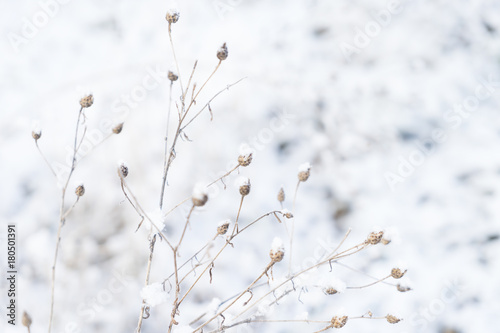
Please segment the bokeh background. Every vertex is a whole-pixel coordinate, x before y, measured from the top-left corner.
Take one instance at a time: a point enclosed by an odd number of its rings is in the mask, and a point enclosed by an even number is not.
[[[499,116],[500,2],[492,0],[450,1],[407,0],[403,1],[332,1],[192,0],[175,3],[168,1],[1,1],[0,156],[0,215],[4,237],[7,223],[18,224],[18,312],[28,311],[33,319],[32,333],[45,330],[49,321],[50,275],[59,215],[60,187],[36,150],[30,131],[37,126],[43,130],[39,144],[49,160],[61,168],[70,155],[80,97],[92,92],[96,103],[86,111],[89,139],[83,147],[92,151],[80,163],[69,186],[68,204],[74,201],[73,188],[83,181],[87,192],[66,221],[58,264],[54,332],[133,332],[137,324],[148,255],[148,227],[134,233],[140,218],[125,200],[116,173],[117,161],[126,160],[130,170],[128,182],[145,209],[175,238],[183,225],[189,202],[164,219],[158,208],[170,83],[164,73],[175,68],[168,38],[166,11],[175,6],[182,15],[172,31],[182,77],[185,83],[195,60],[199,60],[194,80],[200,85],[218,63],[214,52],[226,41],[230,55],[198,99],[197,109],[230,83],[246,78],[212,101],[213,121],[207,111],[185,130],[191,141],[181,140],[169,178],[165,211],[190,195],[195,183],[215,180],[236,160],[241,144],[248,144],[255,150],[253,163],[239,172],[252,180],[252,191],[243,204],[242,224],[280,206],[275,196],[282,185],[287,193],[286,207],[291,209],[298,168],[304,161],[312,164],[311,178],[300,186],[295,209],[296,233],[294,264],[297,270],[327,247],[338,243],[349,228],[353,229],[345,245],[357,244],[371,231],[383,228],[393,238],[390,245],[373,247],[341,262],[346,265],[318,270],[276,306],[258,309],[269,319],[296,319],[327,320],[342,311],[355,318],[371,310],[376,317],[391,313],[405,319],[395,326],[382,320],[352,319],[342,330],[348,332],[497,332],[500,286],[499,240],[500,138]],[[273,237],[282,237],[288,250],[286,230],[270,217],[243,234],[215,265],[212,285],[206,277],[181,310],[179,332],[189,331],[189,322],[247,286],[265,267]],[[234,174],[211,190],[208,205],[194,213],[180,257],[187,258],[213,235],[219,221],[235,218],[240,200]],[[397,264],[409,268],[401,283],[414,289],[403,294],[387,283],[327,297],[320,287],[335,276],[351,287],[373,282],[369,276],[383,277]],[[235,332],[314,332],[325,324],[271,323],[239,326]],[[151,308],[151,317],[143,322],[143,332],[164,332],[168,322],[172,295],[158,295],[163,303]],[[165,243],[157,242],[150,283],[160,283],[172,270],[171,256]],[[109,126],[124,121],[123,132],[94,147],[109,131]],[[276,282],[287,275],[286,262],[273,270]],[[7,327],[5,318],[1,321],[7,332],[23,332],[24,326]],[[218,238],[211,253],[224,243]],[[174,86],[173,100],[178,100],[179,92]]]

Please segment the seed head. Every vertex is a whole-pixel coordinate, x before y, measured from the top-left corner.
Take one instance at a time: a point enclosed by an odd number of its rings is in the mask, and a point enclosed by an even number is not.
[[[38,141],[36,140],[40,139],[41,135],[42,135],[42,131],[38,129],[37,130],[33,130],[32,132],[32,136],[35,141]]]
[[[126,178],[128,176],[129,170],[127,165],[123,162],[121,162],[120,164],[119,162],[118,171],[119,175],[120,175],[124,178]]]
[[[386,317],[386,319],[389,323],[394,324],[395,324],[402,320],[392,315],[388,314]]]
[[[206,189],[203,185],[196,185],[193,191],[192,197],[192,201],[194,206],[199,207],[204,206],[208,200],[208,197]]]
[[[166,19],[169,23],[170,24],[176,23],[178,20],[180,16],[180,13],[176,10],[173,9],[168,11],[167,10]]]
[[[217,234],[220,235],[225,235],[228,230],[230,223],[229,219],[220,223],[217,228]]]
[[[176,81],[178,79],[178,75],[171,71],[169,71],[168,74],[168,79],[172,82]]]
[[[333,295],[338,293],[338,291],[332,287],[328,287],[324,289],[325,294],[329,295]]]
[[[288,210],[287,209],[283,209],[282,211],[281,209],[281,212],[285,218],[286,217],[288,219],[289,219],[293,218],[293,214]]]
[[[278,193],[277,198],[280,203],[284,202],[285,198],[285,193],[283,187],[281,187]]]
[[[245,167],[249,165],[252,161],[252,153],[251,153],[247,155],[241,155],[238,157],[238,161],[239,165]]]
[[[403,277],[406,272],[406,270],[403,271],[399,268],[393,268],[391,271],[391,276],[395,279],[399,279]]]
[[[75,190],[76,195],[79,197],[83,196],[85,193],[85,188],[83,184],[79,185],[78,185]]]
[[[32,322],[32,320],[29,314],[25,311],[23,312],[22,321],[22,325],[28,328],[31,326]]]
[[[80,104],[82,108],[88,108],[93,105],[94,99],[92,94],[89,95],[84,97],[80,100]]]
[[[239,191],[242,196],[245,196],[249,194],[251,189],[250,179],[244,177],[240,179],[240,182]]]
[[[347,316],[343,316],[339,317],[338,316],[334,316],[331,320],[331,322],[334,328],[340,328],[344,327],[347,322],[348,318]]]
[[[225,42],[217,51],[217,58],[221,61],[226,60],[228,56],[228,50]]]
[[[299,166],[298,178],[300,182],[304,182],[307,181],[310,175],[310,171],[311,167],[310,163],[305,163]]]
[[[271,259],[273,263],[280,262],[283,258],[285,253],[284,252],[284,248],[283,243],[281,239],[277,237],[275,237],[272,243],[272,245],[271,249],[269,253]]]
[[[380,243],[384,234],[383,230],[378,232],[371,232],[368,236],[365,242],[368,244],[370,244],[374,245]]]
[[[125,123],[121,123],[117,125],[112,129],[112,132],[115,134],[120,134],[123,128],[123,124]]]

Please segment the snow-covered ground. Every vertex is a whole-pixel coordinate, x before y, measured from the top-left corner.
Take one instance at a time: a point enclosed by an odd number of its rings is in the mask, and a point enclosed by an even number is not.
[[[68,208],[75,199],[73,189],[82,181],[86,191],[64,225],[57,272],[54,332],[134,332],[143,296],[154,304],[141,332],[167,331],[173,297],[158,286],[172,271],[172,255],[166,243],[157,240],[148,289],[143,289],[149,251],[147,222],[134,234],[140,218],[123,196],[116,170],[118,161],[126,161],[129,169],[128,184],[153,220],[165,223],[165,233],[178,240],[191,204],[185,203],[164,220],[158,207],[163,165],[165,128],[170,84],[165,72],[176,69],[168,38],[167,9],[177,6],[181,19],[171,27],[182,79],[186,85],[195,60],[199,60],[194,79],[200,86],[218,63],[215,52],[225,41],[230,53],[197,101],[196,111],[227,85],[247,77],[211,102],[213,121],[206,109],[186,130],[189,140],[180,140],[169,176],[164,212],[191,195],[196,184],[212,181],[234,165],[242,143],[253,148],[253,163],[230,176],[209,189],[207,206],[195,209],[179,254],[184,261],[212,237],[221,221],[236,218],[240,201],[238,177],[249,177],[252,186],[240,212],[240,227],[265,213],[281,207],[275,196],[283,185],[286,195],[284,206],[291,211],[299,166],[311,162],[311,177],[299,187],[295,209],[294,272],[308,265],[326,248],[335,247],[349,228],[353,229],[344,247],[362,242],[371,231],[383,229],[393,237],[389,246],[376,245],[340,262],[359,271],[355,272],[341,265],[323,267],[297,283],[297,291],[278,301],[278,306],[259,308],[268,320],[293,319],[329,320],[336,315],[360,316],[371,310],[374,316],[396,315],[404,320],[394,325],[383,320],[351,319],[342,330],[348,332],[498,332],[500,260],[500,212],[498,204],[500,185],[500,154],[495,154],[500,143],[500,2],[492,0],[450,1],[411,0],[301,1],[224,0],[186,1],[77,1],[45,0],[1,2],[0,155],[0,212],[2,243],[9,223],[18,225],[18,316],[26,309],[34,320],[30,332],[46,331],[49,317],[51,269],[59,216],[60,186],[37,151],[30,131],[37,126],[43,131],[38,144],[50,161],[63,170],[70,161],[80,98],[92,92],[95,104],[86,110],[87,138],[81,151],[92,150],[77,167],[68,189]],[[274,287],[288,275],[289,242],[285,227],[269,216],[239,236],[215,263],[212,285],[207,274],[180,309],[178,332],[189,332],[188,323],[206,311],[213,314],[218,304],[247,287],[266,267],[274,237],[282,238],[286,257],[273,268]],[[301,322],[238,325],[233,332],[314,332],[327,325]],[[394,266],[405,264],[408,271],[400,283],[414,290],[402,293],[390,285],[378,284],[366,289],[348,289],[373,282],[366,274],[384,278]],[[124,121],[123,132],[94,147],[114,125]],[[6,305],[5,249],[2,244],[2,307]],[[24,332],[26,327],[8,325],[4,313],[0,324],[9,332]],[[323,293],[326,286],[344,287],[349,288],[334,296]],[[215,240],[209,254],[214,255],[224,242],[221,236]],[[260,286],[251,301],[270,286]],[[237,311],[226,313],[226,325]],[[171,130],[175,131],[175,104]],[[173,99],[180,95],[175,85]]]

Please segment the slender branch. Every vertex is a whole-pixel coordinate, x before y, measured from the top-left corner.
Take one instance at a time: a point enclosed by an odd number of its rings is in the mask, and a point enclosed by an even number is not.
[[[145,287],[149,286],[149,282],[151,267],[152,260],[153,258],[154,248],[156,240],[156,235],[154,235],[150,243],[150,252],[149,254],[147,268],[145,282]],[[140,314],[136,331],[138,333],[142,332],[141,331],[142,324],[144,318],[144,314],[146,306],[146,301],[147,300],[143,299],[141,307]]]
[[[289,265],[288,274],[291,274],[292,267],[293,249],[293,244],[295,225],[295,217],[291,221],[290,240],[290,244]],[[295,208],[296,199],[299,187],[301,181],[299,180],[296,186],[292,207],[292,214],[295,216]]]
[[[53,175],[57,178],[57,175],[55,171],[52,167],[50,163],[49,163],[47,159],[41,150],[38,144],[38,140],[35,140],[35,143],[38,150],[43,159],[49,168]]]

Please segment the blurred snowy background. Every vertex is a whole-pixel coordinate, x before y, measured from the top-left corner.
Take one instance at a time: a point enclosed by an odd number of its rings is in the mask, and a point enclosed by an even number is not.
[[[372,282],[368,276],[337,266],[321,269],[311,279],[309,287],[280,301],[268,314],[268,319],[295,319],[328,320],[342,308],[349,316],[359,316],[370,310],[377,316],[395,314],[405,319],[395,326],[381,320],[351,320],[342,330],[346,332],[498,332],[500,253],[499,195],[500,175],[500,120],[498,116],[500,97],[500,2],[492,0],[452,1],[407,0],[305,1],[220,0],[166,1],[1,1],[0,156],[0,215],[3,234],[8,223],[18,224],[19,313],[26,309],[33,318],[32,332],[44,331],[48,324],[51,266],[55,244],[60,194],[57,183],[36,150],[30,131],[37,125],[44,131],[39,143],[49,160],[63,166],[71,151],[79,98],[93,92],[96,103],[86,111],[90,148],[108,133],[110,125],[125,121],[123,132],[95,148],[78,166],[70,186],[69,203],[74,200],[73,188],[81,181],[87,190],[64,226],[57,276],[54,332],[133,332],[137,324],[148,255],[147,227],[134,234],[139,218],[121,193],[115,165],[125,159],[130,169],[128,181],[146,210],[160,220],[159,204],[169,83],[164,74],[175,67],[169,45],[165,12],[174,5],[180,12],[180,21],[172,29],[184,82],[195,60],[199,60],[195,81],[201,84],[217,63],[214,51],[226,41],[230,55],[198,101],[198,108],[221,89],[243,77],[248,78],[219,96],[211,105],[215,119],[205,113],[185,131],[193,142],[180,142],[169,179],[165,210],[189,196],[195,183],[214,180],[237,158],[240,145],[246,142],[255,149],[254,162],[239,173],[252,179],[252,191],[243,204],[242,224],[280,206],[275,197],[283,183],[287,196],[285,206],[290,209],[299,165],[308,161],[314,166],[309,181],[301,185],[297,199],[295,264],[298,269],[324,247],[336,245],[349,227],[353,230],[345,246],[362,241],[370,231],[381,227],[393,235],[391,245],[373,247],[342,262],[373,276],[384,277],[397,263],[405,262],[409,271],[401,283],[414,289],[403,294],[385,283],[332,296],[325,295],[318,286],[336,276],[352,287]],[[181,327],[201,314],[248,285],[266,265],[273,237],[287,239],[284,227],[269,217],[235,241],[235,248],[228,249],[214,267],[214,285],[210,286],[207,277],[180,311]],[[226,191],[219,182],[206,207],[195,213],[180,253],[185,258],[208,240],[221,220],[235,218],[240,199],[233,175],[226,180]],[[235,332],[313,332],[325,324],[272,323],[238,327]],[[161,282],[172,270],[171,255],[164,243],[157,242],[150,283]],[[143,332],[166,331],[172,299],[169,295],[164,303],[151,308],[151,317],[143,322]],[[189,203],[168,216],[166,233],[178,235]],[[276,280],[287,274],[285,261],[273,270]],[[1,322],[9,332],[25,332],[23,326],[7,327],[4,314]],[[218,238],[215,249],[224,244]]]

